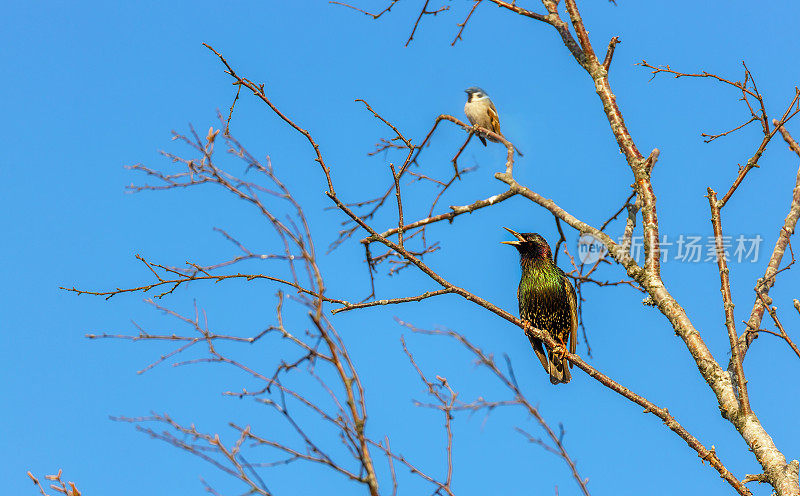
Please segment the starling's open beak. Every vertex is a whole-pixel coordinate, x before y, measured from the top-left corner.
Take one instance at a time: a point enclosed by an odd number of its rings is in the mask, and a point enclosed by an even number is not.
[[[515,241],[502,241],[501,244],[506,244],[514,246],[519,246],[523,241],[524,243],[524,238],[518,233],[506,227],[503,228],[505,229],[517,238]]]

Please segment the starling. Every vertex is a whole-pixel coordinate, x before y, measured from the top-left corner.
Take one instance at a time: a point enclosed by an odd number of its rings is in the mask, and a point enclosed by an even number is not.
[[[546,332],[564,348],[548,349],[546,357],[542,341],[535,338],[530,338],[533,349],[545,369],[549,374],[551,384],[568,383],[571,378],[569,370],[571,365],[563,355],[568,344],[571,353],[575,353],[576,347],[577,315],[577,300],[575,290],[563,271],[553,262],[551,248],[543,237],[537,233],[518,233],[505,227],[515,237],[516,241],[505,241],[501,243],[515,246],[519,252],[522,274],[517,294],[519,302],[519,312],[520,318],[536,328]]]

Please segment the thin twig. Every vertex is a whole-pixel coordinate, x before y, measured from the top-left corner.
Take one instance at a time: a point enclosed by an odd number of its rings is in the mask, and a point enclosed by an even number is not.
[[[716,255],[719,271],[725,323],[727,329],[734,368],[738,387],[739,399],[742,411],[746,413],[750,412],[750,407],[746,381],[743,370],[741,353],[738,342],[734,319],[734,306],[731,292],[730,277],[723,240],[721,214],[717,199],[716,192],[707,187],[709,205],[711,210],[711,221],[715,239]]]

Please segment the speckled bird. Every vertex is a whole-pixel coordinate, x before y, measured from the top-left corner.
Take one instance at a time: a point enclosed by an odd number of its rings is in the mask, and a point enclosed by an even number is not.
[[[577,316],[577,300],[575,291],[567,276],[553,261],[551,249],[546,240],[537,233],[518,233],[508,228],[504,228],[517,238],[513,241],[503,241],[502,243],[514,246],[519,251],[522,274],[518,289],[519,313],[521,319],[530,323],[533,327],[547,332],[557,342],[563,345],[563,349],[547,349],[547,356],[541,340],[531,337],[531,344],[538,358],[549,375],[551,384],[568,383],[571,378],[569,369],[572,365],[563,356],[568,344],[570,353],[575,353],[576,348]]]

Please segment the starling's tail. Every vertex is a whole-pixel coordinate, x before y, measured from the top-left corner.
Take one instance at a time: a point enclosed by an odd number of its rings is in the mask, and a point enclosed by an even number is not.
[[[484,137],[479,134],[477,135],[480,140],[485,147],[487,146],[487,142],[485,137]]]
[[[559,354],[553,352],[553,350],[548,350],[550,382],[555,385],[561,383],[568,383],[571,379],[571,375],[569,369],[569,364],[568,360]]]

